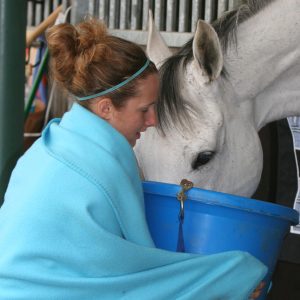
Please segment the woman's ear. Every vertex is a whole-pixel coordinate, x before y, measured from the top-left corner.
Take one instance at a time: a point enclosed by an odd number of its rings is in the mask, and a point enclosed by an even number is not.
[[[109,120],[112,118],[114,110],[114,106],[110,98],[102,98],[101,100],[96,103],[96,108],[95,106],[96,112],[97,116],[98,115],[105,120]]]

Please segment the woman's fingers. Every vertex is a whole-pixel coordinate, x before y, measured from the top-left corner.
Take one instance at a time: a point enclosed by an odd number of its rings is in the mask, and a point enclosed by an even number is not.
[[[251,295],[250,299],[257,299],[260,295],[262,291],[262,290],[265,286],[265,282],[262,281],[256,288],[255,290]]]

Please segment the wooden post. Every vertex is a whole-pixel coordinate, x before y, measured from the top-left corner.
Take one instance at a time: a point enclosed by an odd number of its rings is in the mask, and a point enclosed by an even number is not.
[[[62,5],[60,5],[42,22],[33,30],[26,33],[26,46],[29,47],[34,40],[43,33],[44,33],[46,29],[50,26],[54,24],[59,14],[62,10]]]

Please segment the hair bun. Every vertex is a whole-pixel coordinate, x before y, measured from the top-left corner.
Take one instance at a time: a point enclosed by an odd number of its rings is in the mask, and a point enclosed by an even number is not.
[[[133,43],[109,34],[105,24],[99,20],[90,18],[75,25],[66,23],[54,26],[48,30],[47,39],[50,56],[50,63],[52,76],[57,82],[72,94],[80,97],[93,94],[97,91],[104,90],[121,82],[133,74],[145,64],[146,56],[143,50],[137,45]],[[118,97],[125,98],[125,94],[130,96],[135,87],[128,85],[124,90],[124,96],[121,92]],[[118,103],[117,99],[115,103]]]
[[[77,32],[75,28],[71,25],[66,23],[63,24],[55,25],[49,28],[46,35],[48,47],[51,52],[52,57],[58,57],[62,55],[62,52],[64,56],[66,52],[71,54],[69,55],[75,55],[76,53],[75,48],[77,37]]]
[[[107,35],[107,31],[106,27],[102,22],[92,19],[87,22],[80,23],[77,28],[77,53],[81,53],[87,50],[91,49],[95,46],[100,43],[100,44],[105,42]]]

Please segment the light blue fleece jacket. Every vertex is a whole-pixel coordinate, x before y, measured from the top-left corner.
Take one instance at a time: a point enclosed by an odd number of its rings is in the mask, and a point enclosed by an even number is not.
[[[0,210],[0,299],[7,300],[21,299],[28,300],[41,300],[152,299],[160,300],[176,299],[233,300],[237,299],[246,300],[253,290],[263,278],[266,273],[266,266],[247,253],[235,251],[205,256],[171,252],[155,248],[148,230],[144,212],[143,191],[133,150],[125,138],[106,122],[79,105],[75,103],[71,110],[60,120],[53,120],[43,132],[42,136],[19,160],[12,174],[5,198],[4,204]]]

